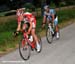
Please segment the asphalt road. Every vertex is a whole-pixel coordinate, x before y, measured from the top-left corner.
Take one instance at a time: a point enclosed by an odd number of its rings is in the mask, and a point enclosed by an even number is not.
[[[20,56],[18,50],[18,49],[13,52],[10,53],[2,57],[0,57],[0,64],[75,64],[75,24],[73,24],[69,26],[65,28],[64,27],[61,31],[60,30],[61,34],[60,40],[56,40],[55,38],[52,44],[48,44],[45,37],[43,39],[42,37],[43,47],[42,52],[38,54],[34,51],[31,52],[31,56],[29,60],[27,61],[23,61]]]

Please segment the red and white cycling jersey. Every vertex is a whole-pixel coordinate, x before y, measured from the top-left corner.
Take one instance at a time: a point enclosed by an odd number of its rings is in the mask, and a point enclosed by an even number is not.
[[[24,20],[26,22],[32,22],[32,25],[34,29],[36,26],[36,19],[32,14],[32,13],[27,12],[23,14]]]

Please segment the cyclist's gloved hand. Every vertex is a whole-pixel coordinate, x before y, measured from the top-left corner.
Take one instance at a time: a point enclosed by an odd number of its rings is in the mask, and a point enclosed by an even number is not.
[[[14,33],[14,37],[17,37],[19,33],[19,31],[15,31]]]

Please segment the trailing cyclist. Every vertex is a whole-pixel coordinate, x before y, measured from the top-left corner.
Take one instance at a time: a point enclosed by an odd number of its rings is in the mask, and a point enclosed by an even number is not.
[[[57,17],[56,13],[54,9],[50,9],[48,5],[44,6],[44,8],[45,12],[44,10],[43,21],[42,28],[44,28],[47,21],[48,24],[51,23],[55,26],[56,38],[59,38],[59,34],[58,23],[58,15]],[[53,35],[54,35],[54,34],[53,33]]]

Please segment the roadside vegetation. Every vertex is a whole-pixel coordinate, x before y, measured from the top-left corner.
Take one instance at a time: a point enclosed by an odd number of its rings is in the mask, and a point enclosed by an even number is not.
[[[4,53],[7,51],[9,52],[10,50],[12,50],[18,47],[18,43],[20,42],[20,39],[21,39],[21,35],[18,36],[17,38],[15,38],[13,37],[13,32],[16,30],[16,27],[17,27],[17,22],[15,16],[11,16],[11,17],[8,16],[5,16],[5,17],[0,17],[0,55]],[[68,21],[72,22],[70,21],[71,19],[75,19],[75,9],[67,9],[67,10],[61,10],[57,12],[57,14],[59,18],[59,25],[61,27],[63,26],[61,24],[63,24],[64,25],[66,23],[67,26]],[[42,24],[42,17],[41,16],[37,17],[37,27],[36,30],[37,32],[42,36],[45,36],[45,30],[42,31],[41,29],[41,32],[38,32],[41,27],[41,24]],[[12,17],[12,18],[11,18]]]

